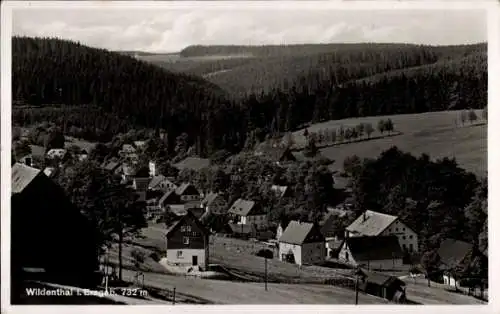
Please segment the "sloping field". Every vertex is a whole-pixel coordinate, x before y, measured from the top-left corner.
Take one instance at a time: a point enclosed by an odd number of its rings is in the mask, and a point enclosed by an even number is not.
[[[145,285],[163,289],[170,289],[176,288],[176,292],[189,295],[193,295],[210,301],[217,304],[328,304],[354,304],[355,298],[354,291],[333,286],[323,285],[268,284],[268,291],[265,291],[264,284],[260,283],[246,283],[201,279],[185,277],[146,273],[145,276]],[[385,304],[389,302],[382,299],[360,293],[359,298],[359,304]],[[124,279],[133,279],[134,272],[128,271],[124,271]]]
[[[369,123],[376,129],[379,120],[389,118],[393,121],[396,131],[402,132],[402,135],[353,143],[342,144],[321,149],[322,155],[336,161],[332,165],[332,170],[341,170],[344,159],[355,154],[362,158],[376,157],[383,151],[388,149],[392,146],[396,146],[404,152],[408,152],[416,156],[426,153],[433,159],[448,157],[455,157],[461,167],[480,176],[485,176],[487,169],[487,124],[480,119],[473,125],[467,124],[463,126],[455,124],[455,120],[459,120],[459,111],[445,111],[439,112],[386,116],[355,118],[329,121],[312,125],[308,129],[310,133],[323,129],[338,129],[341,125],[345,127],[354,126],[362,122]],[[303,129],[294,133],[294,139],[298,146],[305,142]],[[477,111],[477,115],[481,118],[481,111]],[[372,135],[379,135],[378,130]]]
[[[254,253],[263,248],[262,244],[228,238],[211,237],[209,251],[210,264],[219,264],[244,275],[249,275],[259,280],[263,280],[265,273],[265,267],[263,258],[255,256]],[[268,276],[269,280],[283,282],[322,282],[326,279],[343,277],[350,271],[342,269],[333,269],[324,267],[308,266],[299,267],[298,265],[285,263],[276,259],[268,260]],[[160,249],[164,250],[164,243],[163,238],[164,230],[160,225],[156,225],[143,229],[143,234],[146,239],[140,239],[134,242],[148,246],[154,246]]]

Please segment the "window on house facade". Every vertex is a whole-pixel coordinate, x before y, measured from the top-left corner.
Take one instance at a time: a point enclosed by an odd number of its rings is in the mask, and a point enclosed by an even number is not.
[[[403,244],[403,249],[406,250],[406,244]]]
[[[410,234],[409,239],[413,239],[413,235],[411,235]]]
[[[186,230],[186,226],[181,226],[181,232],[185,232]]]
[[[409,248],[410,252],[413,252],[413,244],[409,244]]]
[[[186,231],[189,232],[191,231],[191,226],[186,226]]]
[[[405,240],[406,238],[406,236],[402,236],[402,239]]]
[[[189,237],[183,237],[183,243],[186,245],[190,244],[189,243]]]
[[[405,231],[405,228],[402,228],[403,231]]]
[[[395,228],[396,233],[399,229],[397,228]]]
[[[182,257],[182,251],[177,251],[177,255],[178,259],[180,257]]]
[[[349,256],[348,252],[345,252],[345,260],[348,261],[349,260]]]

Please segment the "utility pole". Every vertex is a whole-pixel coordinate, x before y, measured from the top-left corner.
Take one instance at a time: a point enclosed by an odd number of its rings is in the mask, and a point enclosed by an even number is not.
[[[358,289],[359,280],[359,276],[357,273],[356,275],[355,292],[355,305],[358,305],[358,295],[359,287]]]
[[[174,286],[173,291],[172,305],[175,305],[175,297],[176,293],[176,289]]]
[[[265,259],[265,291],[267,291],[267,256]]]

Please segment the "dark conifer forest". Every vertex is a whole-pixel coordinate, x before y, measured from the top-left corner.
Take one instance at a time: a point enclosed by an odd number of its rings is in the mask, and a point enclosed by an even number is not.
[[[199,155],[206,156],[220,149],[236,152],[243,148],[247,135],[253,131],[261,135],[279,135],[308,123],[350,117],[397,114],[485,107],[487,100],[487,44],[439,47],[402,44],[349,44],[244,47],[238,46],[188,47],[180,53],[181,58],[203,57],[209,55],[239,55],[240,58],[221,58],[198,63],[160,62],[156,65],[122,54],[89,47],[71,41],[49,38],[14,37],[12,41],[13,65],[13,124],[26,125],[43,121],[57,121],[67,133],[78,129],[78,136],[91,140],[109,141],[115,134],[134,128],[145,128],[156,131],[165,130],[168,135],[169,151],[174,149],[176,138],[185,132]]]

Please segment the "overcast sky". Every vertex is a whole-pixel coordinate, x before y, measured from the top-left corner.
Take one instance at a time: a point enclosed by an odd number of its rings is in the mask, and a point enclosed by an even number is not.
[[[189,45],[234,44],[250,45],[259,44],[272,44],[358,42],[397,42],[430,44],[434,45],[484,42],[487,38],[487,19],[484,11],[445,10],[405,11],[400,10],[370,11],[342,11],[330,9],[320,10],[241,9],[231,10],[222,8],[206,10],[201,8],[185,9],[150,8],[133,9],[121,7],[112,9],[52,8],[16,8],[13,12],[13,35],[42,36],[55,36],[67,39],[77,40],[87,45],[114,50],[131,50],[161,52],[176,52]]]

